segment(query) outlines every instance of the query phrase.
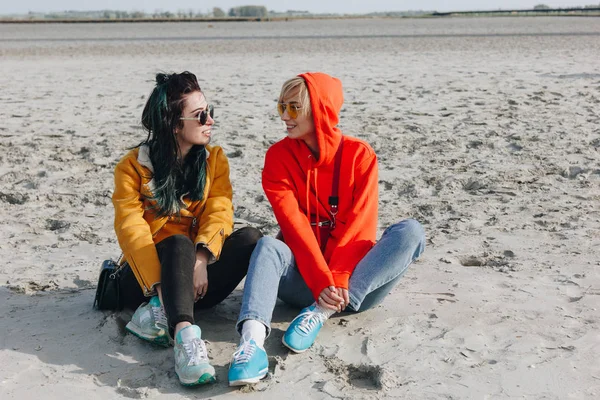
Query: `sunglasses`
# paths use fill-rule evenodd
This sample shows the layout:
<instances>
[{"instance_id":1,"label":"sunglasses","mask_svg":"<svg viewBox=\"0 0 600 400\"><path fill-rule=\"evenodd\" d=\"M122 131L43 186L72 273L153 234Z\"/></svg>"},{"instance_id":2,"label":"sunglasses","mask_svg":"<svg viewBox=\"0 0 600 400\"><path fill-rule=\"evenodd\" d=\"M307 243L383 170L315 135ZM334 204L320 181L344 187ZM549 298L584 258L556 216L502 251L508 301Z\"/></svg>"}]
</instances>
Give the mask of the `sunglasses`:
<instances>
[{"instance_id":1,"label":"sunglasses","mask_svg":"<svg viewBox=\"0 0 600 400\"><path fill-rule=\"evenodd\" d=\"M290 118L294 119L298 117L300 111L302 110L302 106L296 104L290 103L277 103L277 109L280 116L283 116L286 110Z\"/></svg>"},{"instance_id":2,"label":"sunglasses","mask_svg":"<svg viewBox=\"0 0 600 400\"><path fill-rule=\"evenodd\" d=\"M181 117L180 120L194 120L198 121L201 125L205 125L208 119L209 114L211 118L214 118L214 108L212 105L208 105L206 109L200 112L197 117Z\"/></svg>"}]
</instances>

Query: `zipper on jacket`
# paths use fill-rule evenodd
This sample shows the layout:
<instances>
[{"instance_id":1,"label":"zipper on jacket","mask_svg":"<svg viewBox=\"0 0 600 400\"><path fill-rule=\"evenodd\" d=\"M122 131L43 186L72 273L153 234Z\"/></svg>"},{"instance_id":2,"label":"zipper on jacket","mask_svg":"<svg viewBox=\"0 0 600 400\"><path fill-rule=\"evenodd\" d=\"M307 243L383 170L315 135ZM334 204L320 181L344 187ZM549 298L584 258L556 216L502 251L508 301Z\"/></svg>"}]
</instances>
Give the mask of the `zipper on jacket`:
<instances>
[{"instance_id":1,"label":"zipper on jacket","mask_svg":"<svg viewBox=\"0 0 600 400\"><path fill-rule=\"evenodd\" d=\"M189 229L188 236L193 239L193 231L197 223L197 218L195 217L193 217L192 222Z\"/></svg>"},{"instance_id":2,"label":"zipper on jacket","mask_svg":"<svg viewBox=\"0 0 600 400\"><path fill-rule=\"evenodd\" d=\"M131 269L137 271L140 277L143 282L143 291L145 296L148 297L155 294L156 293L155 286L161 282L156 282L148 287L146 281L140 272L139 273L140 270L137 265L132 258L131 262L127 261L129 264ZM135 273L134 271L134 275L135 277Z\"/></svg>"}]
</instances>

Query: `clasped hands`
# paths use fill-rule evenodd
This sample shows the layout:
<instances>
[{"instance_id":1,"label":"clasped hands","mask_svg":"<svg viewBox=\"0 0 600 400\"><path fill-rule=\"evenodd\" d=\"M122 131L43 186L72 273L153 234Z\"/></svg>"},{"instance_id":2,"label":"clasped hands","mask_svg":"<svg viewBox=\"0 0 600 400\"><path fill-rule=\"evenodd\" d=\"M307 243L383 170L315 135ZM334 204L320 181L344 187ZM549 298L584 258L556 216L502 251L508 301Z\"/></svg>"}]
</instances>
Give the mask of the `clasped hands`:
<instances>
[{"instance_id":1,"label":"clasped hands","mask_svg":"<svg viewBox=\"0 0 600 400\"><path fill-rule=\"evenodd\" d=\"M325 308L339 312L343 311L349 303L349 297L348 290L344 288L338 287L330 286L322 290L318 298L318 303L321 307Z\"/></svg>"}]
</instances>

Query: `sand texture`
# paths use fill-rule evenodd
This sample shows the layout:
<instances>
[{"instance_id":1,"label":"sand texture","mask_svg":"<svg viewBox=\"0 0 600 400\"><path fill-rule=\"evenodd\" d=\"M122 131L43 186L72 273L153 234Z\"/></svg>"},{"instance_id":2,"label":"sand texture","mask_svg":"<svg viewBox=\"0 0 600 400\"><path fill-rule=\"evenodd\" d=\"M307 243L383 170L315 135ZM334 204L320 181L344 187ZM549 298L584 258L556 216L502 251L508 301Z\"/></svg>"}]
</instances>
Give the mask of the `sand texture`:
<instances>
[{"instance_id":1,"label":"sand texture","mask_svg":"<svg viewBox=\"0 0 600 400\"><path fill-rule=\"evenodd\" d=\"M0 395L2 399L212 398L277 399L596 399L600 397L600 28L597 18L543 18L314 21L263 23L195 23L76 25L0 25ZM342 79L346 95L340 126L345 133L369 141L379 156L380 230L408 216L420 220L427 232L427 250L382 305L362 314L331 317L312 348L299 356L287 353L280 338L297 311L282 305L275 310L273 332L266 344L271 370L269 378L252 387L229 389L226 378L229 359L239 340L233 327L240 307L242 285L217 308L197 315L219 382L197 389L181 388L174 373L172 349L154 348L123 331L130 313L108 313L91 310L101 260L119 255L112 224L113 167L122 155L146 136L138 123L156 72L187 70L196 73L208 99L215 107L214 144L222 145L230 160L236 218L274 235L277 226L259 182L265 150L285 134L275 108L281 83L303 71L324 71Z\"/></svg>"}]
</instances>

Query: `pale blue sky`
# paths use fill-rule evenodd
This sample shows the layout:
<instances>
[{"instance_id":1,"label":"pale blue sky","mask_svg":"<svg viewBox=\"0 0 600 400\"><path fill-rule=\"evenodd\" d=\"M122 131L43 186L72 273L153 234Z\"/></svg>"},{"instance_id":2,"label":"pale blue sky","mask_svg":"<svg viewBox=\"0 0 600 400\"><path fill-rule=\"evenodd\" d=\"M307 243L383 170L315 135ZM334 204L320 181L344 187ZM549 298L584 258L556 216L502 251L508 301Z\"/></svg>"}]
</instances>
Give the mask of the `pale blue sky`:
<instances>
[{"instance_id":1,"label":"pale blue sky","mask_svg":"<svg viewBox=\"0 0 600 400\"><path fill-rule=\"evenodd\" d=\"M165 11L191 10L205 12L215 7L220 7L226 11L232 7L242 5L264 5L270 10L279 11L292 10L305 10L316 13L339 13L342 9L349 13L363 13L383 11L432 10L440 11L514 9L532 8L534 5L542 3L555 7L563 7L582 6L588 4L599 4L600 0L560 0L556 1L532 0L454 0L450 1L434 0L411 1L397 0L281 0L202 1L194 0L107 0L103 1L93 0L25 0L12 1L4 0L0 2L0 14L25 13L30 11L41 12L72 10L95 10L108 9L128 11L141 11L152 12L159 9Z\"/></svg>"}]
</instances>

